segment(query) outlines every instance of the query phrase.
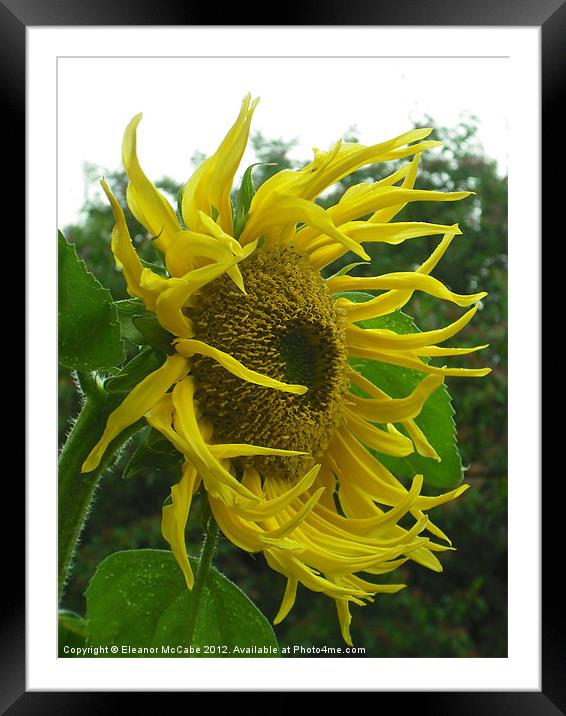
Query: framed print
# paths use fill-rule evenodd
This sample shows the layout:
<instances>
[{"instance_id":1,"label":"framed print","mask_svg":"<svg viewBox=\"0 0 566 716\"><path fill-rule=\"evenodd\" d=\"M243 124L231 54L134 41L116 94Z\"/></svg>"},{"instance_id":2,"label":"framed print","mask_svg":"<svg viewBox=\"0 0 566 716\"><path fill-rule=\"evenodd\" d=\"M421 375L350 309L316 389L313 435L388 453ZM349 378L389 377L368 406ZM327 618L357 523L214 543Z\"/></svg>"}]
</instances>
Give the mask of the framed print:
<instances>
[{"instance_id":1,"label":"framed print","mask_svg":"<svg viewBox=\"0 0 566 716\"><path fill-rule=\"evenodd\" d=\"M445 16L431 3L431 17L400 24L398 15L318 21L304 14L302 25L213 25L170 9L157 19L150 5L136 5L137 23L92 8L4 6L6 44L14 69L3 81L16 116L23 108L25 47L26 126L27 322L26 636L10 616L5 696L8 713L82 703L81 691L375 691L415 699L448 714L464 700L476 708L554 711L565 706L553 616L541 618L541 489L539 432L540 91L545 109L559 96L561 7L513 18L514 8L477 8ZM100 694L89 694L91 708L103 708Z\"/></svg>"}]
</instances>

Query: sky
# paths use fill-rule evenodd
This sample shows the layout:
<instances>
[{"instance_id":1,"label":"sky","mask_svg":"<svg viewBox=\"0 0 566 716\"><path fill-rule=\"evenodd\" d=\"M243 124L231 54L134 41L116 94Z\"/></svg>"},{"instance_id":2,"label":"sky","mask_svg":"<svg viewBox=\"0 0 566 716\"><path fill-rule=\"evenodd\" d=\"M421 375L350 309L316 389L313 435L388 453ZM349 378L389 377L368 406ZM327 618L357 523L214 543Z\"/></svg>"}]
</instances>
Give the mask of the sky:
<instances>
[{"instance_id":1,"label":"sky","mask_svg":"<svg viewBox=\"0 0 566 716\"><path fill-rule=\"evenodd\" d=\"M109 58L67 57L58 59L58 223L61 228L75 221L86 194L98 191L96 185L85 187L83 168L85 161L112 171L121 167L121 142L124 129L135 113L144 112L138 131L138 154L145 173L154 181L166 175L182 184L194 170L190 160L195 152L213 153L238 113L242 99L248 92L261 99L251 127L270 139L299 139L291 157L307 160L313 147L327 149L355 125L362 143L373 144L403 133L428 114L440 125L454 127L465 114L474 114L479 120L478 136L487 155L497 160L501 174L507 171L507 60L503 58L183 58ZM249 149L241 162L242 170L255 160Z\"/></svg>"}]
</instances>

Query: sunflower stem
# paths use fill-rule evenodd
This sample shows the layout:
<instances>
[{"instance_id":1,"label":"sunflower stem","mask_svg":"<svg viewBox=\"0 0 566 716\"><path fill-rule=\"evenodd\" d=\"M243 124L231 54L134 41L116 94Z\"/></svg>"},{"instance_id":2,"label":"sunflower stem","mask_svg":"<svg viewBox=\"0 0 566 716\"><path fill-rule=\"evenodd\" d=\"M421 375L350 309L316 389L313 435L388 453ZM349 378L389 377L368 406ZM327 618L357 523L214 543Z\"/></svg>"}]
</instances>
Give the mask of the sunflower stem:
<instances>
[{"instance_id":1,"label":"sunflower stem","mask_svg":"<svg viewBox=\"0 0 566 716\"><path fill-rule=\"evenodd\" d=\"M200 603L204 587L207 581L217 541L218 533L218 526L212 514L207 499L205 509L207 514L206 521L205 537L200 557L195 580L195 585L192 593L191 608L189 615L187 629L188 640L192 645Z\"/></svg>"},{"instance_id":2,"label":"sunflower stem","mask_svg":"<svg viewBox=\"0 0 566 716\"><path fill-rule=\"evenodd\" d=\"M102 387L98 382L97 376L95 372L87 371L88 372L76 371L76 380L81 393L86 397L90 397L101 396L104 389Z\"/></svg>"},{"instance_id":3,"label":"sunflower stem","mask_svg":"<svg viewBox=\"0 0 566 716\"><path fill-rule=\"evenodd\" d=\"M103 473L114 461L120 449L131 436L143 426L143 421L138 421L126 429L110 443L98 467L89 473L81 474L81 467L84 461L101 436L108 416L121 400L98 389L87 397L60 453L58 476L58 521L59 525L58 554L59 560L58 583L59 600L61 600L79 538L85 524L98 483Z\"/></svg>"}]
</instances>

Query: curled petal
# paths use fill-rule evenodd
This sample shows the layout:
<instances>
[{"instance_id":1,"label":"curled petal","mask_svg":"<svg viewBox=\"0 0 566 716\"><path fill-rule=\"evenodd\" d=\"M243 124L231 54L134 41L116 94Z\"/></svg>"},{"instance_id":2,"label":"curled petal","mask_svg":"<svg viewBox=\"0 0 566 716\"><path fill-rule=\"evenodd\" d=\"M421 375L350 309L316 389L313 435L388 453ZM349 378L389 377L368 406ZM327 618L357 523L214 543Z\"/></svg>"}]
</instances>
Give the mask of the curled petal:
<instances>
[{"instance_id":1,"label":"curled petal","mask_svg":"<svg viewBox=\"0 0 566 716\"><path fill-rule=\"evenodd\" d=\"M195 389L194 378L189 376L180 381L175 387L172 394L173 418L173 427L183 440L187 450L186 456L201 474L208 492L220 496L230 504L234 504L238 496L253 500L257 498L228 472L221 463L211 452L201 432L197 419L194 402L194 395Z\"/></svg>"},{"instance_id":2,"label":"curled petal","mask_svg":"<svg viewBox=\"0 0 566 716\"><path fill-rule=\"evenodd\" d=\"M188 360L180 355L168 356L163 365L145 378L133 388L118 408L113 411L108 418L103 434L82 465L81 472L90 472L97 467L109 444L123 430L134 423L142 417L163 397L170 387L186 375L188 368Z\"/></svg>"},{"instance_id":3,"label":"curled petal","mask_svg":"<svg viewBox=\"0 0 566 716\"><path fill-rule=\"evenodd\" d=\"M278 612L273 622L276 625L283 621L292 608L295 602L298 583L297 579L293 577L288 577L285 592Z\"/></svg>"},{"instance_id":4,"label":"curled petal","mask_svg":"<svg viewBox=\"0 0 566 716\"><path fill-rule=\"evenodd\" d=\"M302 222L310 226L314 226L337 243L366 260L370 258L360 244L350 238L343 232L336 228L322 207L305 199L277 194L272 199L269 212L253 215L251 211L244 231L241 236L241 242L245 244L277 226L283 227L287 225Z\"/></svg>"},{"instance_id":5,"label":"curled petal","mask_svg":"<svg viewBox=\"0 0 566 716\"><path fill-rule=\"evenodd\" d=\"M136 134L138 125L142 117L141 113L133 118L126 128L122 145L122 158L125 170L130 180L127 191L127 199L130 209L136 218L155 238L155 244L160 250L165 251L175 234L181 230L180 226L173 209L164 197L149 180L142 170L138 160L136 147L137 143Z\"/></svg>"},{"instance_id":6,"label":"curled petal","mask_svg":"<svg viewBox=\"0 0 566 716\"><path fill-rule=\"evenodd\" d=\"M193 339L181 339L175 342L176 349L179 353L188 357L198 354L212 358L222 365L224 368L238 377L248 382L282 391L301 395L308 391L305 386L294 384L288 384L261 374L245 367L238 361L228 354L201 341Z\"/></svg>"},{"instance_id":7,"label":"curled petal","mask_svg":"<svg viewBox=\"0 0 566 716\"><path fill-rule=\"evenodd\" d=\"M249 502L241 501L237 507L238 514L246 519L263 521L280 513L284 510L301 495L305 493L313 484L321 465L314 465L294 486L275 497L269 499L265 499L260 502ZM326 488L324 485L322 488L315 490L319 497Z\"/></svg>"},{"instance_id":8,"label":"curled petal","mask_svg":"<svg viewBox=\"0 0 566 716\"><path fill-rule=\"evenodd\" d=\"M112 211L116 222L113 228L111 246L117 265L123 272L129 294L142 299L149 310L154 308L156 299L155 292L143 286L141 280L144 269L140 259L132 243L123 210L110 190L105 180L101 180L101 185L111 205Z\"/></svg>"},{"instance_id":9,"label":"curled petal","mask_svg":"<svg viewBox=\"0 0 566 716\"><path fill-rule=\"evenodd\" d=\"M262 455L293 456L294 455L305 455L309 453L299 451L265 447L249 444L213 444L209 446L212 454L221 459L224 459L243 456Z\"/></svg>"},{"instance_id":10,"label":"curled petal","mask_svg":"<svg viewBox=\"0 0 566 716\"><path fill-rule=\"evenodd\" d=\"M378 224L360 221L352 222L339 226L338 230L346 236L352 245L357 245L370 242L380 242L395 245L401 244L407 240L439 234L443 234L449 231L457 235L462 234L457 225L450 226L442 224L434 224L426 222L402 222ZM316 260L317 255L326 247L333 243L328 236L323 235L312 241L304 250L311 255L311 260ZM345 248L348 248L345 242L342 242Z\"/></svg>"},{"instance_id":11,"label":"curled petal","mask_svg":"<svg viewBox=\"0 0 566 716\"><path fill-rule=\"evenodd\" d=\"M200 480L194 467L187 462L183 467L182 480L171 488L171 504L165 505L162 509L162 519L161 528L164 539L168 542L184 576L188 589L192 590L194 583L194 577L188 557L185 539L185 531L193 495L198 487Z\"/></svg>"},{"instance_id":12,"label":"curled petal","mask_svg":"<svg viewBox=\"0 0 566 716\"><path fill-rule=\"evenodd\" d=\"M220 263L226 263L232 260L234 253L231 246L227 242L219 241L206 234L185 230L175 235L168 247L165 256L165 261L169 272L172 276L181 277L196 267L195 260L202 257Z\"/></svg>"},{"instance_id":13,"label":"curled petal","mask_svg":"<svg viewBox=\"0 0 566 716\"><path fill-rule=\"evenodd\" d=\"M354 434L363 442L374 449L385 454L401 457L411 454L414 450L412 442L407 438L400 434L394 434L379 429L373 426L361 418L351 410L345 408L344 412L347 423Z\"/></svg>"},{"instance_id":14,"label":"curled petal","mask_svg":"<svg viewBox=\"0 0 566 716\"><path fill-rule=\"evenodd\" d=\"M366 399L351 395L349 399L354 403L356 414L366 420L379 423L391 423L416 417L421 411L422 407L428 398L443 382L443 376L427 376L418 385L409 397L401 399Z\"/></svg>"},{"instance_id":15,"label":"curled petal","mask_svg":"<svg viewBox=\"0 0 566 716\"><path fill-rule=\"evenodd\" d=\"M449 301L463 307L470 306L485 297L488 293L484 292L467 295L456 294L448 289L439 281L431 276L413 272L406 272L385 275L368 279L345 276L331 279L327 282L330 290L334 292L348 291L381 290L405 290L412 291L419 290L437 298ZM343 298L339 299L340 304L346 309L348 321L353 322L375 317L375 307L380 315L383 302L380 297L363 303L352 303ZM351 279L344 282L340 279Z\"/></svg>"},{"instance_id":16,"label":"curled petal","mask_svg":"<svg viewBox=\"0 0 566 716\"><path fill-rule=\"evenodd\" d=\"M353 646L353 643L350 631L351 617L348 600L340 599L335 599L335 602L342 635L344 640L349 646Z\"/></svg>"},{"instance_id":17,"label":"curled petal","mask_svg":"<svg viewBox=\"0 0 566 716\"><path fill-rule=\"evenodd\" d=\"M383 362L389 364L398 365L425 373L448 376L483 377L491 372L491 368L472 369L462 368L437 367L423 362L411 351L389 351L360 347L356 345L350 345L349 350L350 356L355 357L366 358Z\"/></svg>"},{"instance_id":18,"label":"curled petal","mask_svg":"<svg viewBox=\"0 0 566 716\"><path fill-rule=\"evenodd\" d=\"M252 117L259 99L252 101L249 93L243 101L238 117L214 154L203 162L186 184L183 195L182 204L183 219L189 228L194 228L195 216L199 210L210 217L214 208L218 213L218 223L227 233L232 234L232 215L230 203L230 196L233 180L246 146Z\"/></svg>"},{"instance_id":19,"label":"curled petal","mask_svg":"<svg viewBox=\"0 0 566 716\"><path fill-rule=\"evenodd\" d=\"M478 310L477 306L472 308L459 319L443 329L406 334L398 334L392 331L384 329L362 329L354 325L348 326L347 332L349 344L367 347L373 347L384 350L410 350L432 345L437 342L443 342L456 334L469 323Z\"/></svg>"}]
</instances>

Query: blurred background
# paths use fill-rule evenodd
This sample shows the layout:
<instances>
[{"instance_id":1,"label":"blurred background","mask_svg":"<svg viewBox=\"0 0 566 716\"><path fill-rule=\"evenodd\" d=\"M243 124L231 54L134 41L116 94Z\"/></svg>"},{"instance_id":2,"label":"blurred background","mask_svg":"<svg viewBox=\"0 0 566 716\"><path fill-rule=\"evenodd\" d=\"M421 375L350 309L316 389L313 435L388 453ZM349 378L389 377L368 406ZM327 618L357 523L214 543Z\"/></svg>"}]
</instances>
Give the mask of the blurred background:
<instances>
[{"instance_id":1,"label":"blurred background","mask_svg":"<svg viewBox=\"0 0 566 716\"><path fill-rule=\"evenodd\" d=\"M443 140L443 146L423 155L415 188L449 191L470 190L476 194L461 202L409 204L395 220L459 224L462 231L433 274L458 294L487 290L480 312L464 333L469 345L490 344L486 350L465 357L460 364L469 367L489 365L494 371L485 379L447 379L452 397L466 480L473 487L461 499L435 510L435 520L452 538L457 551L442 554L444 572L438 575L410 562L395 573L394 580L410 586L396 595L382 595L366 608L352 607L352 634L355 646L364 646L369 657L506 657L507 651L507 180L503 166L485 151L478 138L479 119L468 113L446 129L425 115L412 125L434 127L432 138ZM119 549L168 548L160 533L161 506L177 476L177 466L157 461L141 465L134 477L123 479L122 474L133 449L131 445L102 482L76 556L76 566L62 606L85 614L84 591L100 560ZM115 299L127 298L121 274L116 270L109 246L113 217L96 186L103 175L125 208L126 177L122 171L84 163L84 190L82 208L72 214L63 212L63 231L101 283L110 289ZM214 564L247 593L269 620L276 614L284 588L284 578L268 568L262 556L253 557L221 538ZM296 605L285 621L275 629L281 646L302 644L306 646L343 646L332 600L299 587ZM251 135L249 160L276 164L272 167L257 166L253 173L256 189L272 172L304 165L311 156L294 137L276 138L257 132ZM372 268L358 267L351 273L361 275L413 269L427 257L440 238L428 237L393 246L370 244L366 247L372 258ZM462 313L457 307L417 293L405 309L423 331L447 325ZM80 405L71 374L59 372L60 405L59 430L61 444ZM334 204L350 185L366 180L377 180L397 168L394 162L362 169L337 184L319 200L324 206ZM142 257L149 261L155 258L149 237L132 216L128 215L129 230ZM197 518L200 506L196 500L187 535L190 554L198 556L202 535ZM156 183L175 205L179 182L164 176ZM347 255L326 270L326 276L357 258ZM359 141L358 129L345 127L344 139ZM195 150L193 164L198 164L205 154ZM405 123L395 133L411 128Z\"/></svg>"}]
</instances>

